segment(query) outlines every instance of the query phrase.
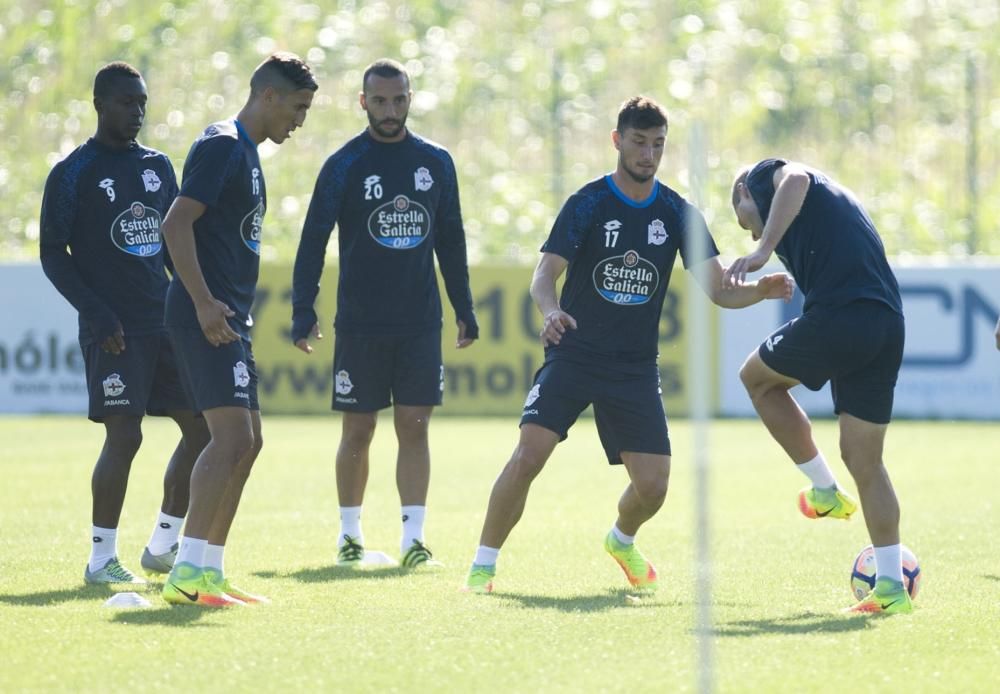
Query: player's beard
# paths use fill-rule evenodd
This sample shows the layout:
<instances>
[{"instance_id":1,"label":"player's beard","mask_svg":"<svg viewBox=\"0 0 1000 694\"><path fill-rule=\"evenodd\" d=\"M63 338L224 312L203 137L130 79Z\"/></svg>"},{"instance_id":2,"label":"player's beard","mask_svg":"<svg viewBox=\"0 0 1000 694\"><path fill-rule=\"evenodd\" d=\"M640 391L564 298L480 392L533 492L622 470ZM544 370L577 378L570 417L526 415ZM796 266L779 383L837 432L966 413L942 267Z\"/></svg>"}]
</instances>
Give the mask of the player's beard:
<instances>
[{"instance_id":1,"label":"player's beard","mask_svg":"<svg viewBox=\"0 0 1000 694\"><path fill-rule=\"evenodd\" d=\"M368 118L371 128L379 135L385 138L393 138L398 136L404 129L407 117L405 114L402 119L385 119L381 121L376 121L372 115L368 112ZM383 126L384 123L399 124L394 126L389 126L393 129L389 129Z\"/></svg>"},{"instance_id":2,"label":"player's beard","mask_svg":"<svg viewBox=\"0 0 1000 694\"><path fill-rule=\"evenodd\" d=\"M623 170L637 183L645 183L654 177L656 171L648 175L642 175L632 169L622 160L621 165Z\"/></svg>"}]
</instances>

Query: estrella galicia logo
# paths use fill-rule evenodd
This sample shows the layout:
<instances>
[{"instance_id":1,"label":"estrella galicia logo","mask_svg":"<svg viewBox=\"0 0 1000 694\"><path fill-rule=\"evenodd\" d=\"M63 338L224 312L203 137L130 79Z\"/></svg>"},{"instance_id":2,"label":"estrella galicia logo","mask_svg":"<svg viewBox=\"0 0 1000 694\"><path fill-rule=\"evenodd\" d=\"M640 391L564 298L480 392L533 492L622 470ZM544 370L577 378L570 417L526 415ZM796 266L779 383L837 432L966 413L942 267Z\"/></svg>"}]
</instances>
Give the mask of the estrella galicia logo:
<instances>
[{"instance_id":1,"label":"estrella galicia logo","mask_svg":"<svg viewBox=\"0 0 1000 694\"><path fill-rule=\"evenodd\" d=\"M262 227L265 210L264 204L261 200L242 220L240 228L241 236L244 243L255 254L260 255L260 251L262 232Z\"/></svg>"},{"instance_id":2,"label":"estrella galicia logo","mask_svg":"<svg viewBox=\"0 0 1000 694\"><path fill-rule=\"evenodd\" d=\"M132 203L128 208L118 215L112 224L110 231L111 240L117 248L132 255L143 257L153 256L160 252L162 247L161 226L161 218L158 211L137 201Z\"/></svg>"},{"instance_id":3,"label":"estrella galicia logo","mask_svg":"<svg viewBox=\"0 0 1000 694\"><path fill-rule=\"evenodd\" d=\"M393 200L377 207L368 218L368 229L371 236L375 241L386 248L399 249L409 249L418 246L427 238L430 228L430 215L426 208L418 202L410 199L405 195L397 195Z\"/></svg>"},{"instance_id":4,"label":"estrella galicia logo","mask_svg":"<svg viewBox=\"0 0 1000 694\"><path fill-rule=\"evenodd\" d=\"M634 250L629 250L624 255L607 258L599 262L595 267L593 274L594 287L602 297L612 303L626 305L640 305L648 302L658 286L659 274L654 264L644 259Z\"/></svg>"}]
</instances>

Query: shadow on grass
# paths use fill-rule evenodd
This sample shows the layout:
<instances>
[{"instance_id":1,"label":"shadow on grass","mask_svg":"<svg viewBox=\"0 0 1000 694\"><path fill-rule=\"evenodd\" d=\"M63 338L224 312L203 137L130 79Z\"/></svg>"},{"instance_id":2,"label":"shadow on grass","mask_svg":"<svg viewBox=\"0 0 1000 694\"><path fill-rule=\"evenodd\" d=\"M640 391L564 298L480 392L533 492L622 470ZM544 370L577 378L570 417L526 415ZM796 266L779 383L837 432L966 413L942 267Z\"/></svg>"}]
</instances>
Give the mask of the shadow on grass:
<instances>
[{"instance_id":1,"label":"shadow on grass","mask_svg":"<svg viewBox=\"0 0 1000 694\"><path fill-rule=\"evenodd\" d=\"M274 578L291 578L304 583L318 583L396 578L408 575L412 572L398 566L393 566L362 568L353 568L334 565L300 569L290 573L268 570L253 572L254 576L267 579Z\"/></svg>"},{"instance_id":2,"label":"shadow on grass","mask_svg":"<svg viewBox=\"0 0 1000 694\"><path fill-rule=\"evenodd\" d=\"M530 609L546 609L567 612L600 612L619 609L644 609L667 606L674 603L666 603L651 596L622 589L587 595L558 596L539 594L527 594L507 592L495 592L491 594L496 598L512 601Z\"/></svg>"},{"instance_id":3,"label":"shadow on grass","mask_svg":"<svg viewBox=\"0 0 1000 694\"><path fill-rule=\"evenodd\" d=\"M721 637L746 637L767 634L806 634L839 633L864 630L871 627L873 617L861 615L853 616L806 612L786 617L770 619L732 621L718 624L714 630L715 635Z\"/></svg>"},{"instance_id":4,"label":"shadow on grass","mask_svg":"<svg viewBox=\"0 0 1000 694\"><path fill-rule=\"evenodd\" d=\"M105 585L84 585L78 587L34 593L14 594L0 594L0 603L18 606L45 606L76 601L106 600L118 592ZM143 592L141 586L136 586L139 592Z\"/></svg>"},{"instance_id":5,"label":"shadow on grass","mask_svg":"<svg viewBox=\"0 0 1000 694\"><path fill-rule=\"evenodd\" d=\"M209 611L214 612L218 609L189 606L163 606L152 609L143 609L119 610L114 613L110 621L128 626L144 626L205 627L216 627L221 625L213 623L196 623ZM223 611L249 609L241 607L223 608Z\"/></svg>"},{"instance_id":6,"label":"shadow on grass","mask_svg":"<svg viewBox=\"0 0 1000 694\"><path fill-rule=\"evenodd\" d=\"M1000 582L1000 575L989 574L985 574L984 573L983 578L997 582Z\"/></svg>"}]
</instances>

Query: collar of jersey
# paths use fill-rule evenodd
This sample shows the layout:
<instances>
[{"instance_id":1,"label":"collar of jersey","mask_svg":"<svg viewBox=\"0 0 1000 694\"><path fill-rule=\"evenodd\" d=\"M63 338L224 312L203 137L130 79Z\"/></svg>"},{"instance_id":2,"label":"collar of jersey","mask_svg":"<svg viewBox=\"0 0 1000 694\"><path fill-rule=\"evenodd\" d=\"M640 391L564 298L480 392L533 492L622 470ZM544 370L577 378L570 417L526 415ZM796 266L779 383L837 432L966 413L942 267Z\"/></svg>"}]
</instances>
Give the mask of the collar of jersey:
<instances>
[{"instance_id":1,"label":"collar of jersey","mask_svg":"<svg viewBox=\"0 0 1000 694\"><path fill-rule=\"evenodd\" d=\"M235 126L241 138L245 140L246 142L256 150L258 146L251 139L243 126L238 119L234 119Z\"/></svg>"},{"instance_id":2,"label":"collar of jersey","mask_svg":"<svg viewBox=\"0 0 1000 694\"><path fill-rule=\"evenodd\" d=\"M611 174L606 174L604 177L609 187L616 196L627 205L634 208L645 208L652 204L658 195L658 181L654 179L654 185L650 195L645 200L637 202L625 195L616 185Z\"/></svg>"}]
</instances>

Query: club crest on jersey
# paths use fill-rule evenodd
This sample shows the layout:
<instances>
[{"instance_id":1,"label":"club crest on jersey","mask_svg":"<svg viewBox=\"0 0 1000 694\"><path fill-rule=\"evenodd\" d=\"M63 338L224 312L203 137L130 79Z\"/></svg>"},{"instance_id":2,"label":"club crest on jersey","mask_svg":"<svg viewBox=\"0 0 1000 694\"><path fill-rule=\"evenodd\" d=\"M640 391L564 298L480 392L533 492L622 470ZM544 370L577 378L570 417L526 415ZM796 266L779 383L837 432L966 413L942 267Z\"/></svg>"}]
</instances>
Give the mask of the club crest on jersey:
<instances>
[{"instance_id":1,"label":"club crest on jersey","mask_svg":"<svg viewBox=\"0 0 1000 694\"><path fill-rule=\"evenodd\" d=\"M648 226L648 243L654 245L661 245L667 240L668 235L663 222L659 219L654 219Z\"/></svg>"},{"instance_id":2,"label":"club crest on jersey","mask_svg":"<svg viewBox=\"0 0 1000 694\"><path fill-rule=\"evenodd\" d=\"M597 263L593 272L593 281L596 290L604 299L612 303L623 305L640 305L648 302L656 290L659 280L659 274L654 264L643 258L634 250L629 250L623 255L607 258Z\"/></svg>"},{"instance_id":3,"label":"club crest on jersey","mask_svg":"<svg viewBox=\"0 0 1000 694\"><path fill-rule=\"evenodd\" d=\"M145 257L156 255L162 249L161 224L160 213L155 209L136 201L116 217L111 226L110 233L111 239L114 245L121 250L134 256Z\"/></svg>"},{"instance_id":4,"label":"club crest on jersey","mask_svg":"<svg viewBox=\"0 0 1000 694\"><path fill-rule=\"evenodd\" d=\"M106 397L116 397L122 394L126 388L126 386L119 373L112 373L102 381L103 392Z\"/></svg>"},{"instance_id":5,"label":"club crest on jersey","mask_svg":"<svg viewBox=\"0 0 1000 694\"><path fill-rule=\"evenodd\" d=\"M239 388L246 388L250 382L250 374L246 363L242 361L237 361L233 367L234 385Z\"/></svg>"},{"instance_id":6,"label":"club crest on jersey","mask_svg":"<svg viewBox=\"0 0 1000 694\"><path fill-rule=\"evenodd\" d=\"M409 249L420 245L428 236L430 229L430 214L424 206L404 195L398 195L391 201L377 207L368 218L368 229L372 238L383 247L394 249Z\"/></svg>"},{"instance_id":7,"label":"club crest on jersey","mask_svg":"<svg viewBox=\"0 0 1000 694\"><path fill-rule=\"evenodd\" d=\"M153 169L145 169L142 174L142 178L145 190L148 192L157 192L161 186L161 180Z\"/></svg>"},{"instance_id":8,"label":"club crest on jersey","mask_svg":"<svg viewBox=\"0 0 1000 694\"><path fill-rule=\"evenodd\" d=\"M346 370L340 370L335 375L335 390L337 394L346 395L352 391L354 387L351 381L349 374Z\"/></svg>"},{"instance_id":9,"label":"club crest on jersey","mask_svg":"<svg viewBox=\"0 0 1000 694\"><path fill-rule=\"evenodd\" d=\"M433 180L429 170L425 167L419 167L414 173L414 183L416 191L426 191L430 190L433 184Z\"/></svg>"},{"instance_id":10,"label":"club crest on jersey","mask_svg":"<svg viewBox=\"0 0 1000 694\"><path fill-rule=\"evenodd\" d=\"M261 243L263 218L265 213L265 208L262 200L243 218L240 228L241 236L244 243L251 251L259 256Z\"/></svg>"},{"instance_id":11,"label":"club crest on jersey","mask_svg":"<svg viewBox=\"0 0 1000 694\"><path fill-rule=\"evenodd\" d=\"M98 187L104 190L107 196L112 203L116 200L116 193L113 187L115 182L112 178L105 178L98 183Z\"/></svg>"}]
</instances>

